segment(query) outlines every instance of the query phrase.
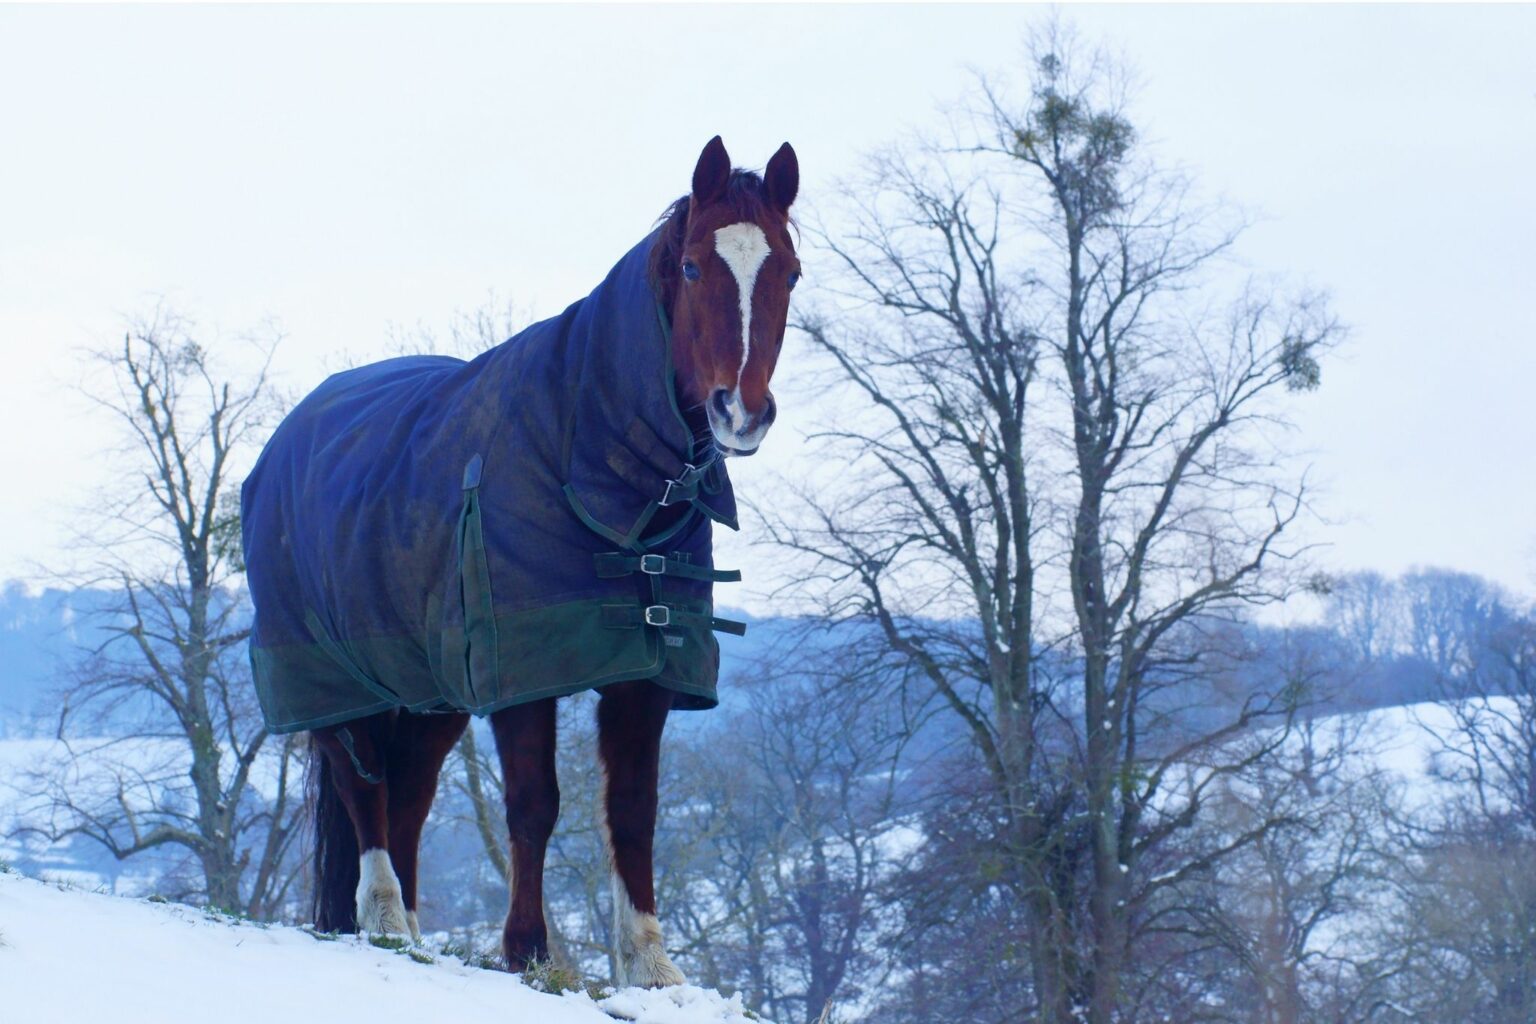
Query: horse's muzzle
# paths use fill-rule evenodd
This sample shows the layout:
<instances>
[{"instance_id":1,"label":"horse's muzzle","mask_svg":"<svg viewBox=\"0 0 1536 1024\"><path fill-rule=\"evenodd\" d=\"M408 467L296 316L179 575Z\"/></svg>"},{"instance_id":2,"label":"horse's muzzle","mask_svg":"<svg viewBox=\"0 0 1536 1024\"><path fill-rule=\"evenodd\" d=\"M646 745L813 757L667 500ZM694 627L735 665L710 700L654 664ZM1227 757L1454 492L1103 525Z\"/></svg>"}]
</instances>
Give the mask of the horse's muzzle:
<instances>
[{"instance_id":1,"label":"horse's muzzle","mask_svg":"<svg viewBox=\"0 0 1536 1024\"><path fill-rule=\"evenodd\" d=\"M728 455L741 456L754 454L776 417L776 403L771 393L766 393L763 408L756 412L748 411L738 391L717 388L711 394L705 406L711 431L718 445Z\"/></svg>"}]
</instances>

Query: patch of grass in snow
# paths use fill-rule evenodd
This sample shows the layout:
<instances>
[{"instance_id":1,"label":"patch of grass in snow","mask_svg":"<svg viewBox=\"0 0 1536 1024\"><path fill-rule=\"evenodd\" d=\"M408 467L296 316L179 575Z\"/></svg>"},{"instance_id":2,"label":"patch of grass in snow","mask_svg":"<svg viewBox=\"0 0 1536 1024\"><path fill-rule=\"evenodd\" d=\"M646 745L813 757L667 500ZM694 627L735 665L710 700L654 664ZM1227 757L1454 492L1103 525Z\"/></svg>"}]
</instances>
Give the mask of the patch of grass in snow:
<instances>
[{"instance_id":1,"label":"patch of grass in snow","mask_svg":"<svg viewBox=\"0 0 1536 1024\"><path fill-rule=\"evenodd\" d=\"M504 970L504 964L499 955L481 951L477 951L465 944L451 942L442 946L439 952L444 956L458 959L467 966L485 970Z\"/></svg>"},{"instance_id":2,"label":"patch of grass in snow","mask_svg":"<svg viewBox=\"0 0 1536 1024\"><path fill-rule=\"evenodd\" d=\"M415 962L423 964L431 964L436 962L435 958L430 954L416 947L410 938L398 936L374 934L368 934L367 940L371 946L403 954Z\"/></svg>"},{"instance_id":3,"label":"patch of grass in snow","mask_svg":"<svg viewBox=\"0 0 1536 1024\"><path fill-rule=\"evenodd\" d=\"M403 937L377 934L368 934L365 939L372 946L401 954L420 964L436 964L436 959L432 954L413 945L411 940ZM311 924L303 924L297 928L317 941L332 942L349 937L345 933L320 931Z\"/></svg>"},{"instance_id":4,"label":"patch of grass in snow","mask_svg":"<svg viewBox=\"0 0 1536 1024\"><path fill-rule=\"evenodd\" d=\"M579 971L551 959L530 962L522 973L523 982L534 990L552 994L560 994L566 992L584 992L595 1000L609 994L608 986L584 978Z\"/></svg>"},{"instance_id":5,"label":"patch of grass in snow","mask_svg":"<svg viewBox=\"0 0 1536 1024\"><path fill-rule=\"evenodd\" d=\"M232 925L253 925L264 929L270 927L272 922L258 920L241 911L232 911L210 906L200 908L206 918L217 923Z\"/></svg>"}]
</instances>

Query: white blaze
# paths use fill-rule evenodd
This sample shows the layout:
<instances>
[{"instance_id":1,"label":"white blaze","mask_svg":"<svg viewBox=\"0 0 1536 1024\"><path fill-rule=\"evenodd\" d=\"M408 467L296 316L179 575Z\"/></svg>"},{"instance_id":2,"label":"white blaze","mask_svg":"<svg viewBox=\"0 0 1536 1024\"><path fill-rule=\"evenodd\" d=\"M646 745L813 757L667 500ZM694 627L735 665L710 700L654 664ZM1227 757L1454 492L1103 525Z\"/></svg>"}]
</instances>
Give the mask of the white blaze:
<instances>
[{"instance_id":1,"label":"white blaze","mask_svg":"<svg viewBox=\"0 0 1536 1024\"><path fill-rule=\"evenodd\" d=\"M731 397L739 403L740 378L747 364L750 352L751 306L755 280L771 249L764 233L758 225L750 222L741 222L718 229L715 234L717 252L730 269L738 287L742 328L742 352L736 391Z\"/></svg>"}]
</instances>

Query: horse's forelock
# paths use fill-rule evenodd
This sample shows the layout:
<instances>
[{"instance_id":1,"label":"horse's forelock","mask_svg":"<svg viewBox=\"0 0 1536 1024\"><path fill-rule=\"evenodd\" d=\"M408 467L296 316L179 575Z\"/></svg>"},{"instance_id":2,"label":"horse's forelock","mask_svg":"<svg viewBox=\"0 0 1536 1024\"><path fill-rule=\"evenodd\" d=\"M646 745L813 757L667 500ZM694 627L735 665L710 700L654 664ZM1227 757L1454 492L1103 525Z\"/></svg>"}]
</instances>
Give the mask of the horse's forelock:
<instances>
[{"instance_id":1,"label":"horse's forelock","mask_svg":"<svg viewBox=\"0 0 1536 1024\"><path fill-rule=\"evenodd\" d=\"M651 253L650 272L658 292L669 306L674 293L680 271L681 254L685 243L691 196L686 194L670 205L658 220L664 227ZM761 175L756 172L737 168L730 173L725 194L718 202L729 207L740 220L761 223L772 210Z\"/></svg>"}]
</instances>

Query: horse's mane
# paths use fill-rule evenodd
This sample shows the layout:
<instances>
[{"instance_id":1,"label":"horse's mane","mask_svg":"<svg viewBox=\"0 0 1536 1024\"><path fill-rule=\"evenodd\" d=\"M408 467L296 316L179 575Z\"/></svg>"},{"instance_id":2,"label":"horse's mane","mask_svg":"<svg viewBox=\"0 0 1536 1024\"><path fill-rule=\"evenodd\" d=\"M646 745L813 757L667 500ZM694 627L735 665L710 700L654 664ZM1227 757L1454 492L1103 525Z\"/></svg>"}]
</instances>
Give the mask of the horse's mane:
<instances>
[{"instance_id":1,"label":"horse's mane","mask_svg":"<svg viewBox=\"0 0 1536 1024\"><path fill-rule=\"evenodd\" d=\"M657 221L664 225L650 255L649 270L653 284L665 307L669 309L681 271L680 263L689 210L691 195L685 194L670 205ZM742 220L760 220L769 208L762 178L757 172L737 168L732 170L723 199Z\"/></svg>"}]
</instances>

